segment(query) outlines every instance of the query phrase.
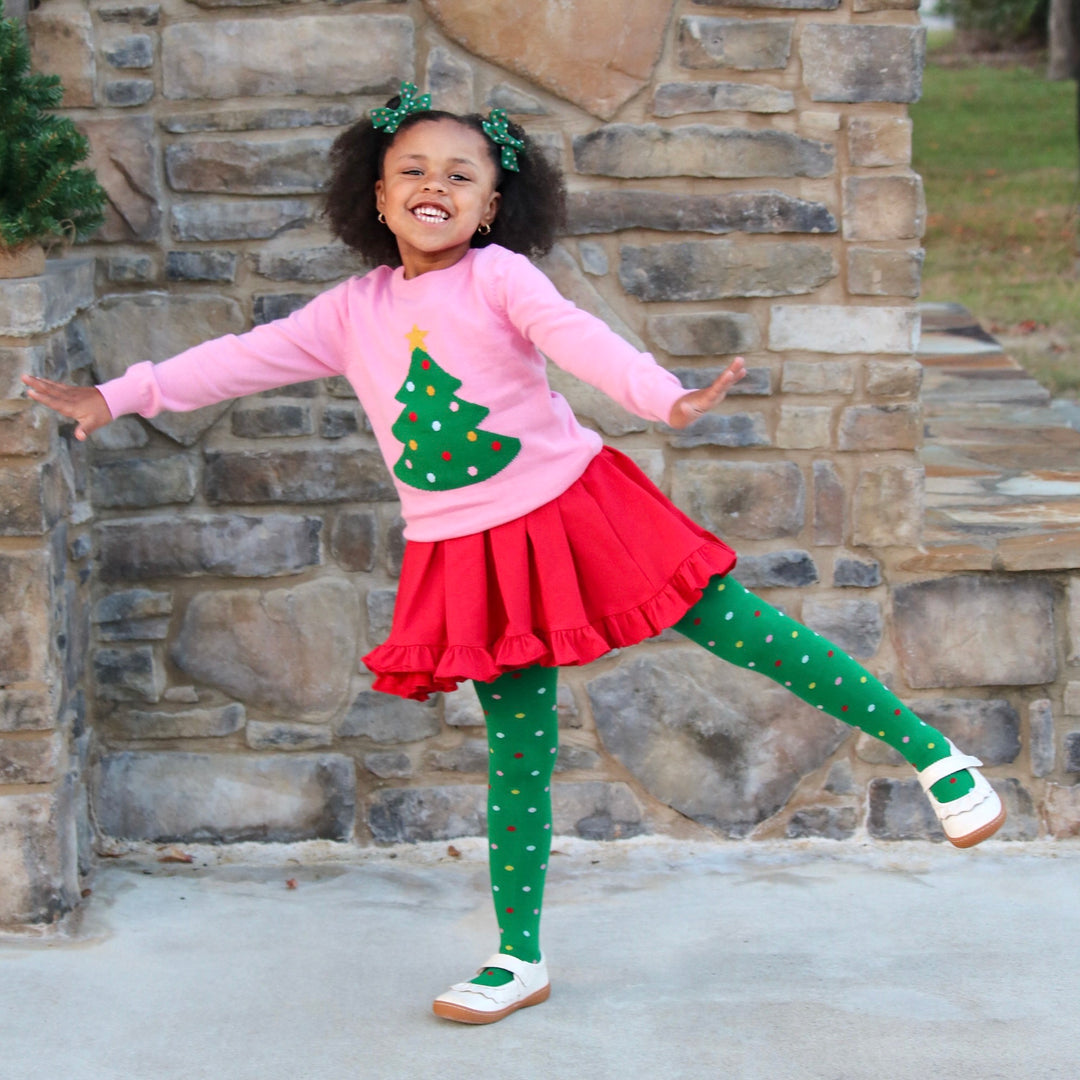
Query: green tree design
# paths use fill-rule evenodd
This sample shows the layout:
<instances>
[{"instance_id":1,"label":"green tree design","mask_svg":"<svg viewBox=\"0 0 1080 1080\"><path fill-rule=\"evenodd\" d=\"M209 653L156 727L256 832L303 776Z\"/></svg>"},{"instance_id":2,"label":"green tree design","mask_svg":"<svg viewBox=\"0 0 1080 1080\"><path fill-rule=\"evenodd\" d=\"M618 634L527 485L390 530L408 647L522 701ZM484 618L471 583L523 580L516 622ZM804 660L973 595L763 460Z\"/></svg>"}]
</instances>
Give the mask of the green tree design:
<instances>
[{"instance_id":1,"label":"green tree design","mask_svg":"<svg viewBox=\"0 0 1080 1080\"><path fill-rule=\"evenodd\" d=\"M405 406L390 430L403 445L403 451L393 469L395 475L409 486L423 490L451 490L468 486L490 478L505 468L520 450L520 441L513 437L484 431L478 427L491 410L456 396L462 382L441 368L423 348L424 332L415 327L407 337L413 346L409 370L405 382L394 397Z\"/></svg>"}]
</instances>

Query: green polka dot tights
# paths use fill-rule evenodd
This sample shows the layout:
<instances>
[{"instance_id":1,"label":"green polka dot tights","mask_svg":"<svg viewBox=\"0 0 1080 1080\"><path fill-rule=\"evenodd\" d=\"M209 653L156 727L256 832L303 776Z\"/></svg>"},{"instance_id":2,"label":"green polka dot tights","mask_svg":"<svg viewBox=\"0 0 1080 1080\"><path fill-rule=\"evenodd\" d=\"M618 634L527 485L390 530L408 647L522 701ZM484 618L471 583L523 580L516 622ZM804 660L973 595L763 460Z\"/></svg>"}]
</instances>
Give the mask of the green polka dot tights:
<instances>
[{"instance_id":1,"label":"green polka dot tights","mask_svg":"<svg viewBox=\"0 0 1080 1080\"><path fill-rule=\"evenodd\" d=\"M489 747L488 831L491 880L500 937L500 951L530 962L540 959L540 916L551 835L551 779L558 747L556 699L557 668L535 667L502 676L490 683L474 683L485 714ZM674 628L721 658L764 675L815 707L886 742L919 770L950 753L945 736L916 717L892 692L835 645L781 613L728 576L712 579L699 600ZM930 790L943 803L959 797L972 788L971 774L962 771L937 782ZM497 986L512 977L500 969L488 969L472 981Z\"/></svg>"}]
</instances>

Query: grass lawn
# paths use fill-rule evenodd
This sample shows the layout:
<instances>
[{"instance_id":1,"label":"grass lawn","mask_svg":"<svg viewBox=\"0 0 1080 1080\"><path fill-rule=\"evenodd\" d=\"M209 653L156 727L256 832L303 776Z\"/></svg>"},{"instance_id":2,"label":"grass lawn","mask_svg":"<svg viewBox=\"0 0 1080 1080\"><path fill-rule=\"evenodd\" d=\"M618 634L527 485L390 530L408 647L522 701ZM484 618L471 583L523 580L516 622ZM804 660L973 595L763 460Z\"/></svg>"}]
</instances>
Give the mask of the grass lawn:
<instances>
[{"instance_id":1,"label":"grass lawn","mask_svg":"<svg viewBox=\"0 0 1080 1080\"><path fill-rule=\"evenodd\" d=\"M1056 394L1080 395L1080 290L1077 206L1080 199L1080 158L1076 130L1076 83L1046 81L1043 67L941 66L932 51L925 74L922 100L910 108L914 124L914 168L924 177L928 210L922 299L961 302L1002 339L1013 355Z\"/></svg>"}]
</instances>

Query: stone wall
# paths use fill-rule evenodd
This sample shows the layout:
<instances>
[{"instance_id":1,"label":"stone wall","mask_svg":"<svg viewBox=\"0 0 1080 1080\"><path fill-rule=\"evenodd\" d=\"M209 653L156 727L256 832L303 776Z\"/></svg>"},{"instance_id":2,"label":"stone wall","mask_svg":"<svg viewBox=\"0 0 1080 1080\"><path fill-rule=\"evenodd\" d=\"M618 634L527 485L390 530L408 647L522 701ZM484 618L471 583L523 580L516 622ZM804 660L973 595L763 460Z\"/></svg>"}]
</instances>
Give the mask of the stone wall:
<instances>
[{"instance_id":1,"label":"stone wall","mask_svg":"<svg viewBox=\"0 0 1080 1080\"><path fill-rule=\"evenodd\" d=\"M695 385L710 379L736 350L746 354L751 373L721 410L683 433L638 420L556 370L552 380L587 422L635 459L686 510L740 548L740 579L849 650L996 766L1020 754L1018 712L973 681L947 684L912 680L893 606L919 602L898 567L919 545L922 512L917 297L924 209L921 181L910 169L911 126L905 107L919 95L924 43L912 0L748 0L727 8L701 0L637 0L615 7L606 0L491 6L463 0L334 3L48 1L29 17L39 65L64 76L69 110L91 137L95 164L111 198L108 224L86 251L96 258L98 302L84 322L97 380L204 339L284 315L358 267L318 220L327 149L339 130L412 78L449 109L505 107L565 166L571 193L570 232L544 265L559 287ZM397 507L361 411L346 385L329 379L182 416L122 420L95 437L86 480L94 517L91 682L93 812L101 837L155 841L328 838L362 844L445 838L482 831L485 755L480 715L471 689L422 705L376 695L356 658L386 635L403 545ZM563 678L556 828L599 839L700 826L718 836L941 836L913 797L910 776L876 745L746 674L716 664L671 634ZM1036 835L1029 797L1009 835ZM960 703L925 692L940 685L975 687ZM1033 629L1046 599L1035 588L1029 602Z\"/></svg>"}]
</instances>

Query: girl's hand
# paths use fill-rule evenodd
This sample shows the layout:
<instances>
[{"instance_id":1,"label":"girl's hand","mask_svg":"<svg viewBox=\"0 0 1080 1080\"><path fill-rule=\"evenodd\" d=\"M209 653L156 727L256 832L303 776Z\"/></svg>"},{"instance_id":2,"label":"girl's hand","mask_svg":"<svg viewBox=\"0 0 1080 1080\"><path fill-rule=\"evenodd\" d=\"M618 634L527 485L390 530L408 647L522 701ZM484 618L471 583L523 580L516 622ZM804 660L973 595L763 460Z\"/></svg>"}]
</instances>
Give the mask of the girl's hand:
<instances>
[{"instance_id":1,"label":"girl's hand","mask_svg":"<svg viewBox=\"0 0 1080 1080\"><path fill-rule=\"evenodd\" d=\"M28 397L78 422L75 431L76 439L83 441L94 431L111 422L113 418L104 398L96 388L75 386L23 374L22 381L28 388Z\"/></svg>"},{"instance_id":2,"label":"girl's hand","mask_svg":"<svg viewBox=\"0 0 1080 1080\"><path fill-rule=\"evenodd\" d=\"M746 373L745 359L739 356L730 365L710 386L690 392L677 399L672 409L668 423L672 428L682 429L709 411L726 396L732 385L744 377Z\"/></svg>"}]
</instances>

